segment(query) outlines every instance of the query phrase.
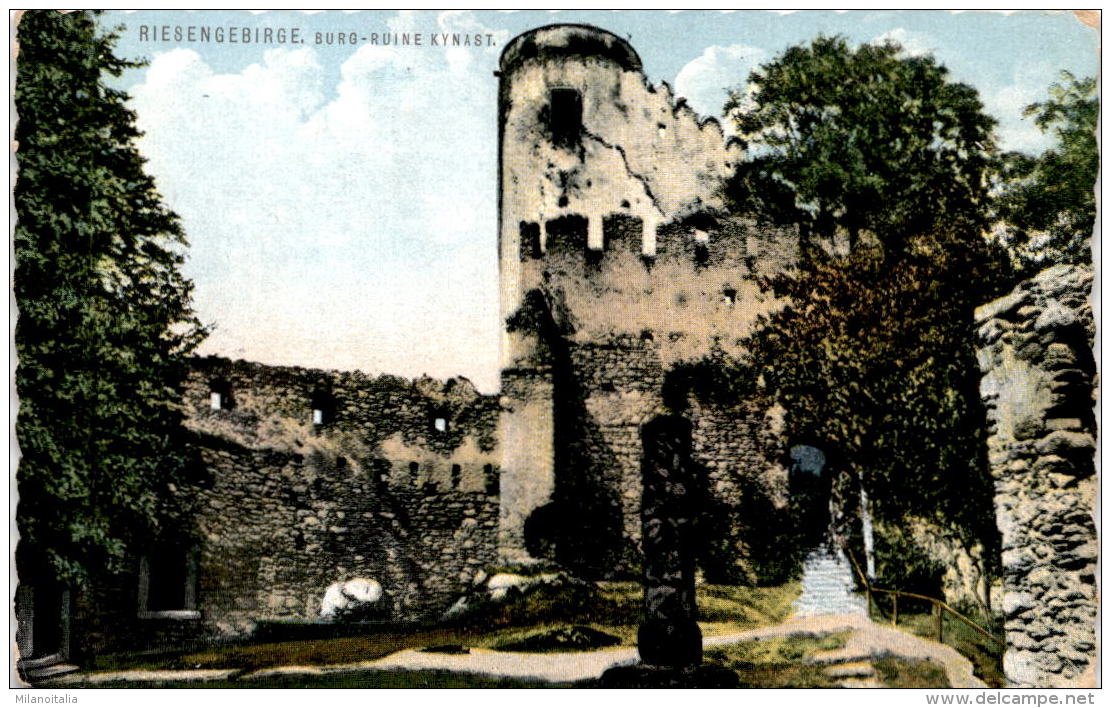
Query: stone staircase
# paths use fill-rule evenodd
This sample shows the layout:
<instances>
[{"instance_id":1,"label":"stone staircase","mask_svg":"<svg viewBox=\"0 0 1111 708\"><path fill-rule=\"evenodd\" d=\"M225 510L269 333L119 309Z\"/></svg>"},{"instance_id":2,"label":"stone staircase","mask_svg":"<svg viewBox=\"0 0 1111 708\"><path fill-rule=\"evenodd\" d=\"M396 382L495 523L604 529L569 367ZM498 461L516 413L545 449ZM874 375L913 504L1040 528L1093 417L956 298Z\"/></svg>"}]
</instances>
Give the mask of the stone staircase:
<instances>
[{"instance_id":1,"label":"stone staircase","mask_svg":"<svg viewBox=\"0 0 1111 708\"><path fill-rule=\"evenodd\" d=\"M853 593L854 580L852 567L843 552L823 546L811 552L804 563L801 595L793 604L796 617L810 617L824 615L844 615L867 616L867 607L865 599ZM878 680L868 652L842 649L816 654L810 658L810 662L824 666L824 673L836 682L838 686L848 688L877 688L883 686Z\"/></svg>"},{"instance_id":2,"label":"stone staircase","mask_svg":"<svg viewBox=\"0 0 1111 708\"><path fill-rule=\"evenodd\" d=\"M801 595L793 604L796 616L803 617L821 615L867 615L866 601L852 592L854 583L853 570L842 550L833 551L825 547L821 547L811 552L803 564L802 589Z\"/></svg>"},{"instance_id":3,"label":"stone staircase","mask_svg":"<svg viewBox=\"0 0 1111 708\"><path fill-rule=\"evenodd\" d=\"M29 683L35 683L61 677L78 671L79 667L64 663L60 655L52 655L36 659L18 660L17 667L20 677Z\"/></svg>"},{"instance_id":4,"label":"stone staircase","mask_svg":"<svg viewBox=\"0 0 1111 708\"><path fill-rule=\"evenodd\" d=\"M843 648L817 653L807 659L807 663L823 666L824 674L834 680L836 686L846 688L883 688L872 662L872 654L864 648L847 646Z\"/></svg>"}]
</instances>

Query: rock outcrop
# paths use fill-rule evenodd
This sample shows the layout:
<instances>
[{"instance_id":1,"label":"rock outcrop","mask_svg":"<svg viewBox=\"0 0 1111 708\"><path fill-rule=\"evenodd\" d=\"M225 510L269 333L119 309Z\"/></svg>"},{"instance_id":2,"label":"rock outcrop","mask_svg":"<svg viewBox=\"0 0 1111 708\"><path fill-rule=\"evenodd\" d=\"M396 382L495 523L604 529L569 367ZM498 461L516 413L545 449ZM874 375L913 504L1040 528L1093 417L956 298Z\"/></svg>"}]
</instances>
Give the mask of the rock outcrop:
<instances>
[{"instance_id":1,"label":"rock outcrop","mask_svg":"<svg viewBox=\"0 0 1111 708\"><path fill-rule=\"evenodd\" d=\"M1095 475L1096 425L1093 407L1098 376L1092 350L1095 326L1089 299L1092 277L1091 268L1061 265L1048 269L1017 287L1011 294L977 309L978 354L982 375L981 392L987 409L989 462L995 482L995 512L1002 540L1003 600L1007 639L1004 669L1011 685L1046 687L1089 684L1096 661L1097 589L1095 579L1098 545L1093 516L1097 483Z\"/></svg>"}]
</instances>

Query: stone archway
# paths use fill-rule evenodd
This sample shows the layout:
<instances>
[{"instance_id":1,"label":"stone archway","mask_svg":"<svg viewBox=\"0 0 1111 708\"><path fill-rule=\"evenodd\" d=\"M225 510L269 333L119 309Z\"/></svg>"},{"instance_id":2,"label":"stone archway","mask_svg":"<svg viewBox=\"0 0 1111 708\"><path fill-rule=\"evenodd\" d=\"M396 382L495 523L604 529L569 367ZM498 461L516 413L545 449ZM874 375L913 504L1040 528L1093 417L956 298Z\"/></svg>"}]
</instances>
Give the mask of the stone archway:
<instances>
[{"instance_id":1,"label":"stone archway","mask_svg":"<svg viewBox=\"0 0 1111 708\"><path fill-rule=\"evenodd\" d=\"M802 544L806 548L813 548L826 540L831 522L831 475L826 452L816 446L808 444L795 444L790 449L789 485L791 499L797 519Z\"/></svg>"}]
</instances>

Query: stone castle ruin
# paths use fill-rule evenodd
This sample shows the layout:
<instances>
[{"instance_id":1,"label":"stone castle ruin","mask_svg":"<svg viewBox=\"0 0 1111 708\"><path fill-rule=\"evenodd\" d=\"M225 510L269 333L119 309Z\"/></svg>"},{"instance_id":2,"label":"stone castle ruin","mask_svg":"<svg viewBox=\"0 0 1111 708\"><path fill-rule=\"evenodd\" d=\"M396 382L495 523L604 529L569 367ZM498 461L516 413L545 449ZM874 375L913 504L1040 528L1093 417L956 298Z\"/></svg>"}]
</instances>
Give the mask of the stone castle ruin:
<instances>
[{"instance_id":1,"label":"stone castle ruin","mask_svg":"<svg viewBox=\"0 0 1111 708\"><path fill-rule=\"evenodd\" d=\"M723 215L718 189L740 155L713 119L702 121L666 87L648 84L635 51L622 39L591 27L558 24L521 35L504 49L499 70L499 143L501 310L507 324L502 343L502 499L498 550L505 559L523 560L546 552L568 563L612 569L639 555L640 427L673 409L692 420L695 458L707 472L714 497L727 507L737 500L740 479L756 479L785 497L786 476L767 411L749 405L705 406L677 391L665 401L668 376L679 365L730 354L758 315L770 307L753 283L753 273L774 271L792 262L798 236Z\"/></svg>"},{"instance_id":2,"label":"stone castle ruin","mask_svg":"<svg viewBox=\"0 0 1111 708\"><path fill-rule=\"evenodd\" d=\"M519 35L502 52L499 68L499 254L503 368L499 395L482 395L465 379L438 381L278 367L213 358L195 360L186 390L187 425L195 433L207 476L199 489L180 491L192 504L197 532L194 546L154 549L136 562L135 577L67 602L67 644L101 648L187 636L241 636L265 621L318 619L326 589L334 600L346 584L371 589L393 619L437 618L494 566L557 563L586 578L640 576L643 433L647 428L683 431L683 439L658 444L685 450L720 524L701 526L702 543L716 547L732 580L756 580L744 531L753 502L780 511L788 502L789 443L782 434L781 411L767 402L698 395L685 372L733 357L758 316L778 306L755 282L795 263L799 234L726 213L718 189L742 156L714 119L702 120L664 85L651 86L631 45L613 34L585 25L551 25ZM1058 685L1080 675L1094 661L1095 561L1092 391L1095 371L1090 355L1091 315L1083 273L1023 289L1015 302L989 304L979 312L985 397L992 417L991 460L997 475L997 510L1004 541L1002 609L1007 613L1008 675L1020 685ZM21 650L36 656L34 625L24 611ZM1019 370L1046 393L1035 404L1023 399Z\"/></svg>"}]
</instances>

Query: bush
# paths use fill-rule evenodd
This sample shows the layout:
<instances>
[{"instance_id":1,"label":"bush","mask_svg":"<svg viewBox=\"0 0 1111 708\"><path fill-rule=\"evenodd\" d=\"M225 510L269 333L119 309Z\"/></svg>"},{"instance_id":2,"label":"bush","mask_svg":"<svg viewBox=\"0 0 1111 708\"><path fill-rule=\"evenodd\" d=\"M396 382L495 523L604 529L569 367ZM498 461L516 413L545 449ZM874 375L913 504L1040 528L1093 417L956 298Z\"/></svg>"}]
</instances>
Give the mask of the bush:
<instances>
[{"instance_id":1,"label":"bush","mask_svg":"<svg viewBox=\"0 0 1111 708\"><path fill-rule=\"evenodd\" d=\"M736 507L714 502L704 513L700 532L704 544L699 557L699 565L704 571L707 582L726 584L753 584L759 586L779 585L798 575L805 550L794 508L776 506L768 491L755 481L743 477L739 482L741 489L741 501Z\"/></svg>"},{"instance_id":2,"label":"bush","mask_svg":"<svg viewBox=\"0 0 1111 708\"><path fill-rule=\"evenodd\" d=\"M877 577L877 584L882 587L916 593L937 598L942 598L944 566L928 555L921 547L917 545L905 530L897 526L884 525L882 533L877 533L875 539L875 554ZM902 598L901 603L908 602L907 610L917 609L928 612L929 604Z\"/></svg>"},{"instance_id":3,"label":"bush","mask_svg":"<svg viewBox=\"0 0 1111 708\"><path fill-rule=\"evenodd\" d=\"M477 587L466 597L466 610L447 620L448 625L479 627L485 629L525 625L537 623L570 622L595 622L613 624L627 619L635 624L637 617L631 617L613 600L603 597L594 583L576 578L565 573L560 573L553 577L522 586L509 588L504 596L495 599L491 597L485 585Z\"/></svg>"}]
</instances>

